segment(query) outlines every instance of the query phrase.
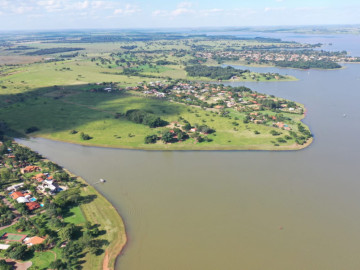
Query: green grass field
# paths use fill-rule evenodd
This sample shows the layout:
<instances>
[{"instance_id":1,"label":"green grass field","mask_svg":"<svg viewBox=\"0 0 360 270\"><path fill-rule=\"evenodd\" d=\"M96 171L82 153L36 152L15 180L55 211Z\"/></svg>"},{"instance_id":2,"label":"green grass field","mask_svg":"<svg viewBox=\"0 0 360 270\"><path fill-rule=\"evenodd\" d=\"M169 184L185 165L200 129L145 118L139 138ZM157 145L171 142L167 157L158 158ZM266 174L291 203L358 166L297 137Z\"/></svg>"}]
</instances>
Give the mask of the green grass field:
<instances>
[{"instance_id":1,"label":"green grass field","mask_svg":"<svg viewBox=\"0 0 360 270\"><path fill-rule=\"evenodd\" d=\"M252 123L244 124L242 120L246 114L230 110L232 119L222 117L215 113L197 108L162 100L146 98L132 94L94 93L88 92L79 87L69 87L71 91L69 95L55 100L52 96L52 92L31 98L19 103L0 108L0 119L6 119L7 124L18 133L24 133L25 129L36 125L40 130L30 135L81 144L127 148L169 150L196 149L200 150L225 149L289 149L299 147L294 145L294 141L290 140L276 147L273 146L274 137L270 133L271 127ZM160 133L164 128L150 128L144 125L132 123L123 118L115 119L115 113L124 113L130 109L138 109L150 111L169 122L177 121L180 116L187 120L192 124L205 124L215 129L217 133L208 136L214 141L210 142L196 143L194 139L189 139L183 142L171 144L158 143L149 145L144 143L145 136ZM80 131L90 135L92 139L84 142L80 137ZM296 129L296 122L300 120L301 115L290 115L295 121L292 128ZM236 129L233 123L236 116L238 119ZM71 134L70 130L77 130L78 134ZM282 131L283 135L288 135L288 131ZM256 129L260 134L254 135ZM264 112L269 114L273 112Z\"/></svg>"},{"instance_id":2,"label":"green grass field","mask_svg":"<svg viewBox=\"0 0 360 270\"><path fill-rule=\"evenodd\" d=\"M72 47L85 48L74 58L53 62L30 63L17 66L0 66L0 120L5 121L11 130L10 135L21 136L27 128L35 126L40 130L30 135L81 144L138 149L173 150L248 149L301 149L290 140L274 148L274 139L270 133L271 127L250 123L246 125L242 122L244 114L230 110L233 118L238 117L238 126L234 130L233 119L223 118L208 111L193 107L189 112L187 106L159 100L149 99L133 94L128 95L97 93L88 92L89 84L108 82L116 82L120 87L134 86L140 83L161 80L166 78L211 81L208 77L189 77L184 69L186 62L192 58L190 53L193 46L222 50L226 48L238 49L245 46L272 45L281 46L281 43L261 42L254 40L206 40L202 38L198 40L170 40L166 41L95 43L27 43L33 50L61 47ZM194 139L172 144L164 144L160 142L150 145L144 144L144 136L161 133L163 128L152 129L146 126L132 123L123 118L115 119L115 113L124 113L130 109L140 109L154 112L168 122L177 121L180 116L187 120L192 124L205 124L217 130L215 135L209 135L213 142L196 143ZM246 73L238 81L278 81L274 78L267 80L263 75L256 73ZM146 75L146 77L128 76L121 74L126 67ZM79 135L80 131L88 134L93 138L84 142ZM42 59L59 57L60 53L48 55L38 56ZM173 64L163 66L154 64L159 60L168 61ZM134 50L127 53L123 46L134 46ZM0 50L0 55L11 56L9 51ZM288 76L279 80L296 80ZM209 65L216 65L215 61L209 61ZM69 134L73 130L77 130L78 134ZM22 57L19 53L11 55ZM152 64L147 61L149 56ZM255 129L259 134L255 135Z\"/></svg>"},{"instance_id":3,"label":"green grass field","mask_svg":"<svg viewBox=\"0 0 360 270\"><path fill-rule=\"evenodd\" d=\"M81 209L85 216L86 220L94 224L99 224L101 225L99 229L106 230L106 234L100 237L100 239L106 240L110 243L106 248L104 253L98 255L86 254L83 269L114 269L116 259L122 250L126 243L127 239L125 231L125 226L122 219L114 207L92 186L87 186L82 189L82 196L96 196L95 200L91 203L82 205Z\"/></svg>"}]
</instances>

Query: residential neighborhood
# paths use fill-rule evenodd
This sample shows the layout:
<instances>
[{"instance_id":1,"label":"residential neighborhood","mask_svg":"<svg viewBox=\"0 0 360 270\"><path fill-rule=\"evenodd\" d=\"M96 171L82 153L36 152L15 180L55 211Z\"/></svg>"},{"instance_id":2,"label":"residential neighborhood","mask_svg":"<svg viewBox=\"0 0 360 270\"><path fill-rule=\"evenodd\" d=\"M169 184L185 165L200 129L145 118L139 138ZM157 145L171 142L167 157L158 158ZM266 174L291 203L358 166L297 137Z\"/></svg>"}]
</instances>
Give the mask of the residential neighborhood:
<instances>
[{"instance_id":1,"label":"residential neighborhood","mask_svg":"<svg viewBox=\"0 0 360 270\"><path fill-rule=\"evenodd\" d=\"M92 239L97 236L97 232L90 235L93 226L85 220L78 205L82 199L79 189L79 183L58 165L43 158L38 154L11 141L0 141L0 260L5 259L6 263L17 266L28 265L24 269L33 265L40 268L33 269L44 269L55 268L60 265L64 269L70 269L71 265L78 265L78 252L73 250L79 247L77 239L87 236L87 243L83 248L89 247L95 252L101 248L99 245L92 247ZM55 260L63 255L68 257L62 260ZM71 239L75 240L70 243Z\"/></svg>"}]
</instances>

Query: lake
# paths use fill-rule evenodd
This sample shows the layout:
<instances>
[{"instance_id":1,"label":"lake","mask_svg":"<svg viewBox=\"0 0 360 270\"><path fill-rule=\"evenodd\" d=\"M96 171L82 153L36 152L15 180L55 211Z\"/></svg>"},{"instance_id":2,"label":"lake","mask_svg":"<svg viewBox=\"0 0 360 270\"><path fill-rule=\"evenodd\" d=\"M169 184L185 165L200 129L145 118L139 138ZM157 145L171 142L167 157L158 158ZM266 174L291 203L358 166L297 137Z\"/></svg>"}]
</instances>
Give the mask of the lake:
<instances>
[{"instance_id":1,"label":"lake","mask_svg":"<svg viewBox=\"0 0 360 270\"><path fill-rule=\"evenodd\" d=\"M273 152L269 151L200 151L166 152L111 149L73 145L39 138L21 142L92 183L101 178L109 180L104 184L96 185L97 189L111 201L125 220L129 241L123 254L119 259L116 268L124 270L196 270L200 269L215 270L245 270L348 269L360 269L359 253L360 249L360 139L360 64L348 64L345 69L328 71L318 70L305 71L290 69L266 68L250 68L265 72L277 72L296 76L300 80L293 82L235 83L231 85L246 85L254 90L302 102L307 108L307 116L304 121L311 129L315 138L312 146L300 151Z\"/></svg>"}]
</instances>

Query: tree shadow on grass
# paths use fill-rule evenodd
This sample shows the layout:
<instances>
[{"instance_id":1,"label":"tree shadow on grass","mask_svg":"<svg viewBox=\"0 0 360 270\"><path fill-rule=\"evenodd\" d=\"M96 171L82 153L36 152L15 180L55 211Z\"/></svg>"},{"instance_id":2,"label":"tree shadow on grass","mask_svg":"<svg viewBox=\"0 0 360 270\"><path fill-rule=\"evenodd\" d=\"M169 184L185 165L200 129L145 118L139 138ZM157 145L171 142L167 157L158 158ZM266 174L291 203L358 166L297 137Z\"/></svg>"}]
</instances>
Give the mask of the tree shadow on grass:
<instances>
[{"instance_id":1,"label":"tree shadow on grass","mask_svg":"<svg viewBox=\"0 0 360 270\"><path fill-rule=\"evenodd\" d=\"M105 121L110 118L115 119L116 114L120 109L122 114L131 109L137 109L147 111L151 111L157 116L161 117L173 115L177 115L181 112L182 108L179 104L174 104L167 101L159 99L143 98L127 93L116 92L112 93L100 93L89 92L94 85L67 85L63 86L39 88L19 94L14 94L0 95L0 120L5 121L7 128L4 134L19 138L25 138L34 134L41 133L49 133L65 131L77 130L88 123ZM39 132L25 134L25 131L33 126L39 129ZM123 119L119 120L119 128L122 122L127 120Z\"/></svg>"},{"instance_id":2,"label":"tree shadow on grass","mask_svg":"<svg viewBox=\"0 0 360 270\"><path fill-rule=\"evenodd\" d=\"M83 196L81 200L80 204L87 204L93 202L97 197L97 195L93 194L91 195Z\"/></svg>"}]
</instances>

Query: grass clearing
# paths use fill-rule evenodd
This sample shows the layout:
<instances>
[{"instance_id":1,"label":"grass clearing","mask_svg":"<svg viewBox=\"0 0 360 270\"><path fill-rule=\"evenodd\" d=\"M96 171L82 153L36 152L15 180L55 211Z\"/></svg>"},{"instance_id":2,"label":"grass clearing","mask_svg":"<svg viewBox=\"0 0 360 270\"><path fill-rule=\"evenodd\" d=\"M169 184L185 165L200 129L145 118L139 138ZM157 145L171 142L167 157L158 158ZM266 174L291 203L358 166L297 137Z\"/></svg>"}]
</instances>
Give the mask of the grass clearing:
<instances>
[{"instance_id":1,"label":"grass clearing","mask_svg":"<svg viewBox=\"0 0 360 270\"><path fill-rule=\"evenodd\" d=\"M105 252L100 255L93 255L89 253L85 256L85 262L82 269L114 269L115 262L117 257L125 245L126 243L126 239L125 226L122 219L116 210L106 198L101 195L93 186L87 186L82 189L82 196L96 196L93 202L81 205L81 208L87 221L89 221L94 224L102 224L99 228L101 230L106 230L106 234L98 238L106 240L110 243L106 248Z\"/></svg>"}]
</instances>

